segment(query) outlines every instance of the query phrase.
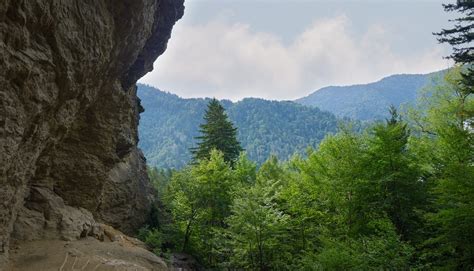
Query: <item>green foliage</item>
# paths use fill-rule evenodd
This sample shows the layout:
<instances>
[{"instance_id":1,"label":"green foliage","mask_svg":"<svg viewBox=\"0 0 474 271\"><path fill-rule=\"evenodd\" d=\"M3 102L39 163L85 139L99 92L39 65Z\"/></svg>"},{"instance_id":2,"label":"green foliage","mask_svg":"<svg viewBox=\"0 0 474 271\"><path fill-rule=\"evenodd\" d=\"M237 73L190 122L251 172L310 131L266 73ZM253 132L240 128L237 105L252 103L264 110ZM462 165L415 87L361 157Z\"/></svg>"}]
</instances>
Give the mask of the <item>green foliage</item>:
<instances>
[{"instance_id":1,"label":"green foliage","mask_svg":"<svg viewBox=\"0 0 474 271\"><path fill-rule=\"evenodd\" d=\"M183 251L196 257L204 268L223 270L398 270L419 269L472 270L474 259L474 175L473 120L474 104L472 96L463 90L459 82L461 67L447 73L445 78L420 99L420 107L408 111L408 119L403 118L393 106L386 121L373 124L362 133L354 132L350 126L342 126L337 134L327 136L316 149L309 149L306 156L295 155L286 162L280 162L276 156L271 156L259 167L243 153L236 159L232 168L220 151L212 150L209 156L179 171L148 170L161 198L151 216L150 227L140 232L140 238L157 253L165 251Z\"/></svg>"},{"instance_id":2,"label":"green foliage","mask_svg":"<svg viewBox=\"0 0 474 271\"><path fill-rule=\"evenodd\" d=\"M165 190L167 186L171 179L172 174L172 170L168 169L159 169L155 167L148 167L147 170L148 175L153 186L157 192L158 194L158 198L162 198L161 197L165 192Z\"/></svg>"},{"instance_id":3,"label":"green foliage","mask_svg":"<svg viewBox=\"0 0 474 271\"><path fill-rule=\"evenodd\" d=\"M448 43L453 46L453 52L450 57L459 65L465 65L466 69L461 72L462 79L459 82L462 87L462 91L468 94L474 94L474 55L472 43L474 40L474 2L471 0L465 0L463 1L458 1L454 4L448 4L444 5L445 10L449 12L457 11L462 16L453 20L455 23L454 27L450 29L444 29L440 32L434 34L439 37L438 40L443 43Z\"/></svg>"},{"instance_id":4,"label":"green foliage","mask_svg":"<svg viewBox=\"0 0 474 271\"><path fill-rule=\"evenodd\" d=\"M326 135L337 131L338 120L333 114L314 108L304 106L291 102L286 102L268 101L260 99L252 99L248 98L234 104L227 110L229 118L233 120L239 130L239 139L246 150L249 158L261 166L272 154L281 160L287 160L295 153L303 154L308 146L316 147L319 143Z\"/></svg>"},{"instance_id":5,"label":"green foliage","mask_svg":"<svg viewBox=\"0 0 474 271\"><path fill-rule=\"evenodd\" d=\"M161 248L163 244L163 234L158 229L154 228L151 229L147 227L140 229L138 233L138 238L146 244L155 254L160 255L162 251L161 252Z\"/></svg>"},{"instance_id":6,"label":"green foliage","mask_svg":"<svg viewBox=\"0 0 474 271\"><path fill-rule=\"evenodd\" d=\"M229 240L228 245L232 252L229 260L230 264L233 268L241 268L247 270L275 270L281 266L281 262L284 258L286 254L282 250L282 245L286 240L287 236L285 232L290 217L279 210L275 201L278 191L276 187L270 183L257 180L257 183L243 192L241 196L235 199L232 206L232 215L228 217L227 222L226 236Z\"/></svg>"},{"instance_id":7,"label":"green foliage","mask_svg":"<svg viewBox=\"0 0 474 271\"><path fill-rule=\"evenodd\" d=\"M373 136L369 138L367 154L367 164L369 182L379 189L376 194L372 195L375 204L388 215L393 222L398 232L406 239L414 239L415 229L419 227L420 218L417 212L420 209L426 204L426 191L424 183L421 180L422 174L417 158L409 152L408 147L409 130L406 123L401 122L395 109L392 109L392 117L388 120L386 124L378 124L373 129Z\"/></svg>"},{"instance_id":8,"label":"green foliage","mask_svg":"<svg viewBox=\"0 0 474 271\"><path fill-rule=\"evenodd\" d=\"M463 90L463 85L459 84L461 68L456 68L446 75L444 84L433 90L432 95L421 100L420 106L426 113L413 113L416 125L415 127L422 135L417 141L420 153L426 157L429 164L430 174L428 179L433 183L432 193L434 203L433 210L426 215L432 229L431 238L426 243L427 252L424 256L429 258L432 264L451 268L466 269L474 267L474 233L472 229L474 225L474 167L474 139L472 121L474 117L474 98L471 94Z\"/></svg>"},{"instance_id":9,"label":"green foliage","mask_svg":"<svg viewBox=\"0 0 474 271\"><path fill-rule=\"evenodd\" d=\"M237 139L237 130L230 121L229 121L224 108L216 99L212 99L209 103L204 116L204 123L200 125L200 136L196 137L199 141L197 147L191 148L194 162L204 159L209 159L212 150L218 150L222 152L224 157L224 160L233 164L243 149Z\"/></svg>"},{"instance_id":10,"label":"green foliage","mask_svg":"<svg viewBox=\"0 0 474 271\"><path fill-rule=\"evenodd\" d=\"M305 158L297 154L287 161L281 163L276 156L271 156L259 168L243 153L235 161L232 168L222 151L212 150L209 156L179 171L170 172L153 169L149 171L151 179L160 192L162 203L155 211L158 223L140 232L139 237L158 253L167 249L187 252L196 257L205 268L219 270L405 270L414 269L469 270L474 267L474 137L472 122L474 109L474 100L459 82L461 67L446 73L446 78L423 96L417 109L408 110L408 119L401 117L395 108L391 106L387 120L373 124L362 133L354 132L350 126L343 126L338 133L326 136L317 149L309 149Z\"/></svg>"},{"instance_id":11,"label":"green foliage","mask_svg":"<svg viewBox=\"0 0 474 271\"><path fill-rule=\"evenodd\" d=\"M307 107L291 102L279 102L248 98L236 103L224 100L220 102L226 110L230 121L238 128L237 138L247 153L249 159L260 165L272 154L283 160L289 159L296 152L303 154L308 146L316 147L326 134L337 132L337 119L333 114L314 108ZM145 155L149 165L161 168L183 168L192 158L189 148L197 146L194 137L199 136L199 127L210 99L184 99L172 94L166 93L145 85L138 85L138 93L145 108L145 112L141 114L139 130L140 140L139 144Z\"/></svg>"},{"instance_id":12,"label":"green foliage","mask_svg":"<svg viewBox=\"0 0 474 271\"><path fill-rule=\"evenodd\" d=\"M372 220L369 224L375 234L368 236L362 236L358 238L328 238L323 240L323 248L320 253L313 254L309 254L301 260L302 269L307 270L406 270L410 267L409 263L413 253L413 248L399 239L391 222L385 218L378 220Z\"/></svg>"},{"instance_id":13,"label":"green foliage","mask_svg":"<svg viewBox=\"0 0 474 271\"><path fill-rule=\"evenodd\" d=\"M444 6L447 11L456 11L461 14L452 29L446 29L437 34L440 42L446 42L454 46L452 57L458 63L454 68L437 74L445 76L419 93L431 75L391 76L373 84L343 87L329 87L297 101L304 104L316 105L342 116L351 116L366 120L386 118L385 122L377 122L358 134L352 127L343 127L335 135L336 118L331 114L289 102L273 102L250 98L235 104L228 101L184 99L140 85L141 95L149 114L142 115L142 146L153 164L161 162L168 167L179 167L191 160L186 150L192 146L200 118L205 112L205 122L201 127L198 147L194 151L195 163L175 172L149 168L149 176L157 190L158 199L150 213L149 226L141 229L138 235L157 255L167 250L182 251L193 254L206 269L241 270L472 270L474 265L474 79L472 67L473 57L473 1L465 0ZM397 109L402 103L412 101L418 97L419 103L404 112L401 117ZM309 146L308 156L300 157L300 151ZM241 149L239 139L249 153L239 155ZM239 129L239 135L231 120Z\"/></svg>"},{"instance_id":14,"label":"green foliage","mask_svg":"<svg viewBox=\"0 0 474 271\"><path fill-rule=\"evenodd\" d=\"M248 159L248 158L245 152L243 152L239 157L235 165L235 170L234 172L235 178L238 184L246 185L250 185L254 184L256 180L256 176L257 168L256 163L255 163Z\"/></svg>"},{"instance_id":15,"label":"green foliage","mask_svg":"<svg viewBox=\"0 0 474 271\"><path fill-rule=\"evenodd\" d=\"M223 153L216 150L212 150L209 159L201 159L199 163L175 174L172 179L170 186L169 202L174 221L180 232L181 245L179 246L182 251L189 252L199 255L204 262L210 266L216 265L219 259L219 252L217 248L218 239L215 231L223 227L225 218L229 216L230 212L230 207L233 199L232 194L232 188L235 184L231 169L229 164L225 162Z\"/></svg>"},{"instance_id":16,"label":"green foliage","mask_svg":"<svg viewBox=\"0 0 474 271\"><path fill-rule=\"evenodd\" d=\"M356 234L369 218L371 214L369 202L364 200L364 196L373 194L375 187L369 185L366 176L364 157L365 137L345 130L334 136L330 136L322 142L318 151L312 153L303 168L303 176L310 179L317 187L319 191L319 197L326 211L328 223L334 223L344 225L341 234L348 232Z\"/></svg>"},{"instance_id":17,"label":"green foliage","mask_svg":"<svg viewBox=\"0 0 474 271\"><path fill-rule=\"evenodd\" d=\"M446 84L435 92L434 98L428 100L428 113L424 122L420 127L429 126L435 138L431 140L424 138L437 151L433 151L433 178L436 182L434 189L436 210L428 215L428 220L433 224L434 232L432 237L428 242L429 248L436 247L436 251L428 250L427 254L434 258L435 265L453 269L466 270L474 268L474 144L474 71L473 67L474 55L472 44L474 37L474 1L467 0L445 5L445 11L456 11L463 15L453 20L455 24L452 29L444 29L438 34L440 42L446 42L453 46L453 53L451 57L459 66L446 76Z\"/></svg>"}]
</instances>

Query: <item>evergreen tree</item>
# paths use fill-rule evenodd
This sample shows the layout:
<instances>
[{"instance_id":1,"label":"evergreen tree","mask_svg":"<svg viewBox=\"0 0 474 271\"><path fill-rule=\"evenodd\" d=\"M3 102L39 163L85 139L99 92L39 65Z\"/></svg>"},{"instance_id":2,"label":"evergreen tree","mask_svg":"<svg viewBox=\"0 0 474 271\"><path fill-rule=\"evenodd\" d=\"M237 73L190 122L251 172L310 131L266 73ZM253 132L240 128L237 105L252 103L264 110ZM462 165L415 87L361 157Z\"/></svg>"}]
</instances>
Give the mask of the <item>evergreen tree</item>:
<instances>
[{"instance_id":1,"label":"evergreen tree","mask_svg":"<svg viewBox=\"0 0 474 271\"><path fill-rule=\"evenodd\" d=\"M407 124L402 121L397 111L394 107L390 107L391 118L387 119L385 124L379 124L373 127L372 131L373 135L368 139L367 163L366 168L370 182L368 185L378 187L376 194L365 194L367 202L373 201L379 207L380 211L384 211L394 224L398 233L402 235L403 239L413 240L420 218L417 214L417 210L426 204L425 200L426 196L424 188L424 184L421 180L422 174L418 162L408 149L408 142L410 134Z\"/></svg>"},{"instance_id":2,"label":"evergreen tree","mask_svg":"<svg viewBox=\"0 0 474 271\"><path fill-rule=\"evenodd\" d=\"M470 269L474 268L474 235L472 229L474 222L474 191L473 178L474 174L473 163L474 152L473 143L473 134L474 112L473 108L474 80L474 49L473 45L474 37L474 0L458 0L456 4L444 5L446 11L457 11L463 16L453 20L455 24L452 29L444 29L439 33L435 33L440 37L439 42L446 42L453 46L453 53L450 57L463 68L460 80L448 74L447 81L449 85L445 88L444 96L449 99L435 100L438 108L446 110L443 116L439 112L431 111L431 119L434 123L433 127L437 137L435 141L439 152L435 160L437 180L436 186L439 208L438 212L433 215L432 220L437 223L441 230L436 239L439 243L440 247L446 249L438 253L450 255L449 268ZM446 261L440 263L446 266Z\"/></svg>"},{"instance_id":3,"label":"evergreen tree","mask_svg":"<svg viewBox=\"0 0 474 271\"><path fill-rule=\"evenodd\" d=\"M427 246L430 250L427 254L432 258L435 265L439 265L448 269L467 270L474 268L474 211L474 136L472 128L468 122L474 111L474 96L467 94L458 83L460 79L459 69L453 69L446 74L444 84L437 87L430 93L425 107L427 112L423 125L431 133L424 136L420 145L427 145L427 150L432 167L431 178L434 183L435 211L427 217L435 230ZM437 247L436 251L433 247Z\"/></svg>"},{"instance_id":4,"label":"evergreen tree","mask_svg":"<svg viewBox=\"0 0 474 271\"><path fill-rule=\"evenodd\" d=\"M440 32L434 34L440 37L437 39L442 43L448 43L453 46L453 54L450 56L456 63L467 66L467 70L462 74L463 78L460 82L463 86L463 90L469 93L474 93L474 69L473 65L474 59L474 48L472 43L474 40L474 0L458 0L456 4L449 4L443 5L447 12L451 12L456 11L464 15L462 17L451 20L455 22L454 28L448 29L444 29Z\"/></svg>"},{"instance_id":5,"label":"evergreen tree","mask_svg":"<svg viewBox=\"0 0 474 271\"><path fill-rule=\"evenodd\" d=\"M201 136L196 137L199 141L197 147L191 149L195 163L199 160L209 158L211 151L214 149L221 151L224 156L224 160L233 164L243 150L237 138L237 130L229 120L222 105L216 99L212 99L209 103L204 118L205 123L200 125L200 130Z\"/></svg>"}]
</instances>

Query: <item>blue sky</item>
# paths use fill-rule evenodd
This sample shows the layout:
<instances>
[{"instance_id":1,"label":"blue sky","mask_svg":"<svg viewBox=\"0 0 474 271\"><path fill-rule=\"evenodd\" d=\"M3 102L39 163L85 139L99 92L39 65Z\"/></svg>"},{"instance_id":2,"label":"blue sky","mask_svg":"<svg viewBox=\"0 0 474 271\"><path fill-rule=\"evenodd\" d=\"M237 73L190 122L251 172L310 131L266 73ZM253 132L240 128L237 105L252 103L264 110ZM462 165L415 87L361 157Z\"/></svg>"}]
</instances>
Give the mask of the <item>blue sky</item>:
<instances>
[{"instance_id":1,"label":"blue sky","mask_svg":"<svg viewBox=\"0 0 474 271\"><path fill-rule=\"evenodd\" d=\"M427 73L449 67L450 61L442 58L450 53L449 46L439 44L431 33L450 26L448 20L454 16L444 12L440 4L447 1L427 0L227 0L187 0L184 18L176 26L166 52L155 62L154 69L140 81L184 97L213 97L237 100L247 97L259 97L269 99L282 100L299 98L327 85L346 85L371 82L393 73Z\"/></svg>"}]
</instances>

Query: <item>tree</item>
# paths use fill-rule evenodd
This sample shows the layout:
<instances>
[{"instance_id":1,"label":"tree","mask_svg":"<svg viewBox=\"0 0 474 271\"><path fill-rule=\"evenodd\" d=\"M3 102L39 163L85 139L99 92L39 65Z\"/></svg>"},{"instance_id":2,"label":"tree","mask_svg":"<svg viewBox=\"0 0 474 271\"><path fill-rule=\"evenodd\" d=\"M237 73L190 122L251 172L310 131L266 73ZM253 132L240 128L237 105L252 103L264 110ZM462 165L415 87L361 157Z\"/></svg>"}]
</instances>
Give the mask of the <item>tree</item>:
<instances>
[{"instance_id":1,"label":"tree","mask_svg":"<svg viewBox=\"0 0 474 271\"><path fill-rule=\"evenodd\" d=\"M238 159L235 163L235 168L234 173L236 181L241 185L252 185L255 183L257 171L257 167L256 163L250 160L247 156L245 152L242 152Z\"/></svg>"},{"instance_id":2,"label":"tree","mask_svg":"<svg viewBox=\"0 0 474 271\"><path fill-rule=\"evenodd\" d=\"M285 263L282 247L286 241L289 241L285 234L289 218L286 214L279 210L276 201L279 189L277 181L273 180L265 180L260 174L254 186L248 188L235 199L232 206L232 215L228 217L227 222L229 226L226 232L229 245L232 251L230 259L231 266L248 270L284 270L282 263Z\"/></svg>"},{"instance_id":3,"label":"tree","mask_svg":"<svg viewBox=\"0 0 474 271\"><path fill-rule=\"evenodd\" d=\"M176 242L180 250L184 252L188 251L192 234L197 226L199 218L202 216L203 210L201 204L200 189L192 173L191 168L186 168L173 174L168 193L165 198L173 218L174 223L180 235L178 239L182 239L182 243Z\"/></svg>"},{"instance_id":4,"label":"tree","mask_svg":"<svg viewBox=\"0 0 474 271\"><path fill-rule=\"evenodd\" d=\"M209 158L211 151L214 149L221 151L224 156L224 160L233 164L243 150L236 136L237 134L237 130L229 120L222 105L216 99L212 99L209 103L204 118L205 123L200 125L200 136L196 137L199 141L197 147L191 149L195 162L200 161L198 160Z\"/></svg>"},{"instance_id":5,"label":"tree","mask_svg":"<svg viewBox=\"0 0 474 271\"><path fill-rule=\"evenodd\" d=\"M473 67L474 57L474 48L472 43L474 40L474 0L458 0L456 4L449 4L443 5L447 12L457 11L465 16L453 20L455 23L454 27L450 29L443 29L440 33L435 33L438 37L439 42L444 43L448 43L453 46L453 53L450 57L457 63L462 65L466 65L467 70L462 75L463 79L459 82L464 86L463 91L470 93L474 93L474 71Z\"/></svg>"},{"instance_id":6,"label":"tree","mask_svg":"<svg viewBox=\"0 0 474 271\"><path fill-rule=\"evenodd\" d=\"M325 192L319 184L303 172L306 167L307 161L296 154L291 160L286 163L284 177L288 181L285 181L277 200L282 211L292 219L288 222L287 233L288 236L285 242L289 252L293 255L303 255L309 251L314 251L320 248L321 244L320 240L321 228L323 225L327 225L329 215L326 214L325 209L326 205L323 196ZM300 257L290 257L293 265L300 261ZM294 266L291 270L300 270L305 269Z\"/></svg>"},{"instance_id":7,"label":"tree","mask_svg":"<svg viewBox=\"0 0 474 271\"><path fill-rule=\"evenodd\" d=\"M392 109L392 117L384 124L379 124L381 129L392 125L397 127L380 141L374 133L361 135L353 133L346 126L336 135L327 137L321 144L319 149L310 154L307 162L299 164L302 174L300 182L310 180L301 189L294 191L296 180L290 183L294 192L286 197L290 207L291 223L290 228L305 226L306 243L311 242L304 252L294 253L303 257L293 270L367 270L408 269L413 249L409 244L401 240L395 224L388 214L396 199L405 200L404 195L400 195L397 190L390 187L383 181L394 179L394 184L402 175L387 169L387 159L392 155L396 155L398 150L405 156L406 136L400 136L398 114ZM371 152L376 150L375 145L385 149L384 156L373 157ZM398 156L393 159L405 161ZM311 194L304 194L309 190ZM407 181L417 180L412 178ZM399 181L405 181L404 177Z\"/></svg>"},{"instance_id":8,"label":"tree","mask_svg":"<svg viewBox=\"0 0 474 271\"><path fill-rule=\"evenodd\" d=\"M212 150L209 159L202 159L196 164L174 174L170 186L168 198L170 203L170 208L175 222L181 234L182 243L178 246L183 251L192 253L199 256L209 266L214 266L220 261L219 256L219 236L215 233L225 226L225 220L230 214L230 206L233 200L232 191L235 183L233 173L228 163L224 161L222 151Z\"/></svg>"},{"instance_id":9,"label":"tree","mask_svg":"<svg viewBox=\"0 0 474 271\"><path fill-rule=\"evenodd\" d=\"M306 164L303 168L303 173L315 183L317 183L321 205L329 215L327 218L330 222L339 225L334 232L338 235L358 235L368 220L370 215L369 208L363 197L365 193L374 194L375 187L367 185L367 174L364 161L364 154L365 150L364 145L365 137L354 133L344 128L342 131L335 135L329 136L322 142L318 150L310 155Z\"/></svg>"},{"instance_id":10,"label":"tree","mask_svg":"<svg viewBox=\"0 0 474 271\"><path fill-rule=\"evenodd\" d=\"M366 236L362 235L353 237L342 236L320 237L323 239L322 248L316 253L306 253L303 257L300 265L297 270L395 270L410 270L410 262L413 252L413 248L405 242L401 241L392 224L389 219L372 219L367 223L373 234Z\"/></svg>"},{"instance_id":11,"label":"tree","mask_svg":"<svg viewBox=\"0 0 474 271\"><path fill-rule=\"evenodd\" d=\"M373 127L371 137L369 137L368 144L366 167L370 185L378 188L376 193L371 195L367 194L365 196L368 202L372 201L377 205L380 210L385 212L394 224L398 233L402 235L405 240L414 238L414 234L420 220L417 210L426 204L425 200L426 196L424 182L420 181L422 176L421 170L416 158L408 148L408 142L410 134L407 124L402 121L397 111L394 107L390 107L390 111L391 117L383 124L378 124Z\"/></svg>"},{"instance_id":12,"label":"tree","mask_svg":"<svg viewBox=\"0 0 474 271\"><path fill-rule=\"evenodd\" d=\"M427 145L426 149L431 167L430 179L434 183L433 194L435 198L435 210L427 216L434 229L432 237L427 243L428 252L426 257L436 265L440 265L449 269L467 270L474 268L474 206L474 134L469 120L473 119L474 105L474 97L463 90L463 86L458 83L461 77L459 67L449 71L445 76L444 83L440 84L430 92L423 106L427 113L419 121L428 133L423 134L422 145Z\"/></svg>"}]
</instances>

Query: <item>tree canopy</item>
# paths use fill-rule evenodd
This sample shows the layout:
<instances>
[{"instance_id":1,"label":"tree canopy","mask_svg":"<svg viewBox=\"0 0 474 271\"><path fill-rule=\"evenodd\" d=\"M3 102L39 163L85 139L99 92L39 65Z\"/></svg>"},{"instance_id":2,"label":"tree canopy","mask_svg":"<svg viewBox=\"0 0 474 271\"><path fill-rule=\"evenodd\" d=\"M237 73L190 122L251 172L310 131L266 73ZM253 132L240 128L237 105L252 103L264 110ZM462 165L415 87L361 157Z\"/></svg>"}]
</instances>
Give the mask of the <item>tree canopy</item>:
<instances>
[{"instance_id":1,"label":"tree canopy","mask_svg":"<svg viewBox=\"0 0 474 271\"><path fill-rule=\"evenodd\" d=\"M226 160L223 152L213 149L209 155L181 170L172 172L169 179L167 172L151 173L160 192L161 206L153 217L159 221L142 232L141 238L158 251L183 251L196 257L204 268L222 270L382 270L433 269L468 270L474 268L474 167L473 132L466 124L466 114L474 109L472 96L465 97L459 82L461 68L455 68L446 74L446 78L427 93L409 114L400 113L393 107L389 109L390 117L383 122L376 123L361 132L356 132L349 126L342 126L336 134L326 136L317 149L311 149L305 157L296 154L288 161L282 162L272 155L259 168L242 153L234 162L233 166Z\"/></svg>"},{"instance_id":2,"label":"tree canopy","mask_svg":"<svg viewBox=\"0 0 474 271\"><path fill-rule=\"evenodd\" d=\"M417 105L401 113L394 107L387 108L390 116L384 121L374 123L362 131L356 131L349 125L342 125L337 133L327 135L317 148L309 149L306 156L295 154L290 160L282 162L272 155L259 167L245 156L236 139L236 130L228 120L223 107L214 99L207 110L195 162L182 170L169 174L163 171L150 171L162 198L162 208L150 215L150 226L140 231L140 237L157 253L164 251L182 251L194 255L205 269L224 270L472 270L474 265L474 131L472 123L474 116L474 101L471 81L467 80L472 62L469 58L473 50L456 49L453 58L459 63L447 72L440 81L421 95ZM444 6L449 10L457 10L472 16L472 1L467 0ZM466 35L472 28L461 29L458 25L454 30L444 30L440 35ZM445 40L455 45L463 44L467 37L452 37Z\"/></svg>"},{"instance_id":3,"label":"tree canopy","mask_svg":"<svg viewBox=\"0 0 474 271\"><path fill-rule=\"evenodd\" d=\"M449 43L453 48L453 52L450 57L457 63L461 65L465 65L466 70L462 72L462 80L460 81L463 85L463 91L470 93L474 93L474 69L473 65L474 61L474 48L473 44L474 38L474 1L470 0L458 0L456 3L443 5L447 12L456 12L462 15L461 16L453 20L454 26L449 29L444 29L436 34L440 43Z\"/></svg>"},{"instance_id":4,"label":"tree canopy","mask_svg":"<svg viewBox=\"0 0 474 271\"><path fill-rule=\"evenodd\" d=\"M225 161L233 164L243 150L237 138L237 129L229 120L223 106L216 99L212 99L209 103L204 116L204 123L200 125L200 136L195 138L199 140L196 147L190 149L192 153L194 162L204 159L209 158L212 150L218 150L222 152Z\"/></svg>"}]
</instances>

